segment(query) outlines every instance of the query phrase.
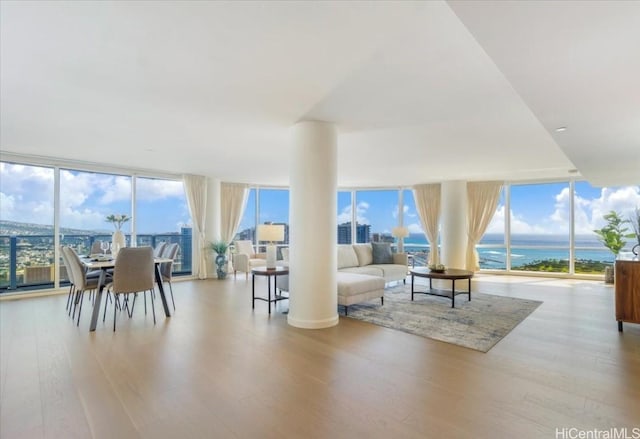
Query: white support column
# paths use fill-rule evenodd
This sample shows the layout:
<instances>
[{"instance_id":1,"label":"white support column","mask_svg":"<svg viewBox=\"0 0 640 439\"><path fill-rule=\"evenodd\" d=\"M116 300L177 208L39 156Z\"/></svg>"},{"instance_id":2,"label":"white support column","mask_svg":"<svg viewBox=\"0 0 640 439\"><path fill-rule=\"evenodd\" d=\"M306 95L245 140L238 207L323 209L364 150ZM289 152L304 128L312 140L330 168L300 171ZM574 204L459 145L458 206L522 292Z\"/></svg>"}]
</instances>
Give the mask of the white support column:
<instances>
[{"instance_id":1,"label":"white support column","mask_svg":"<svg viewBox=\"0 0 640 439\"><path fill-rule=\"evenodd\" d=\"M331 123L304 121L293 126L291 130L290 209L289 221L290 227L290 261L289 266L290 306L287 323L295 327L313 329L330 327L338 324L337 303L337 285L336 281L337 265L336 245L337 239L337 218L336 214L337 192L337 130Z\"/></svg>"},{"instance_id":2,"label":"white support column","mask_svg":"<svg viewBox=\"0 0 640 439\"><path fill-rule=\"evenodd\" d=\"M220 179L212 178L207 178L207 213L205 226L206 240L207 247L210 242L221 239L221 183ZM217 278L216 267L214 261L215 256L211 250L206 250L207 270L207 278Z\"/></svg>"},{"instance_id":3,"label":"white support column","mask_svg":"<svg viewBox=\"0 0 640 439\"><path fill-rule=\"evenodd\" d=\"M467 198L466 181L448 181L441 184L441 207L442 211L441 216L441 262L448 267L464 269L465 266L466 250L468 240L467 229Z\"/></svg>"},{"instance_id":4,"label":"white support column","mask_svg":"<svg viewBox=\"0 0 640 439\"><path fill-rule=\"evenodd\" d=\"M403 191L404 191L401 187L398 192L398 224L397 222L398 227L404 227L404 202ZM397 252L400 253L404 253L404 236L399 238L398 237Z\"/></svg>"}]
</instances>

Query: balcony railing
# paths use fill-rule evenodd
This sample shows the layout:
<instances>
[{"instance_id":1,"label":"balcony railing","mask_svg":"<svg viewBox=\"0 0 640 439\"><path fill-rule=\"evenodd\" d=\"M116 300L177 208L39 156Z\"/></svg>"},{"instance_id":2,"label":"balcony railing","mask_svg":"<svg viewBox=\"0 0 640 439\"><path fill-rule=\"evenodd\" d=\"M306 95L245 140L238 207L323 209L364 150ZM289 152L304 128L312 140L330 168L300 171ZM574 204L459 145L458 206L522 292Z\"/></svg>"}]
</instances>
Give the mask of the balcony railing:
<instances>
[{"instance_id":1,"label":"balcony railing","mask_svg":"<svg viewBox=\"0 0 640 439\"><path fill-rule=\"evenodd\" d=\"M54 250L54 235L0 235L0 293L50 288L54 288L56 269L60 266L59 286L69 285L66 269L61 260L56 265ZM181 247L173 265L173 276L190 275L192 271L191 253L192 247L192 240L189 234L138 234L136 238L137 246L150 246L154 247L161 242L176 243ZM73 235L65 234L61 241L61 245L71 246L79 254L89 254L93 244L96 240L111 241L111 235L102 235L98 234L90 235ZM131 235L126 235L127 245L131 243Z\"/></svg>"}]
</instances>

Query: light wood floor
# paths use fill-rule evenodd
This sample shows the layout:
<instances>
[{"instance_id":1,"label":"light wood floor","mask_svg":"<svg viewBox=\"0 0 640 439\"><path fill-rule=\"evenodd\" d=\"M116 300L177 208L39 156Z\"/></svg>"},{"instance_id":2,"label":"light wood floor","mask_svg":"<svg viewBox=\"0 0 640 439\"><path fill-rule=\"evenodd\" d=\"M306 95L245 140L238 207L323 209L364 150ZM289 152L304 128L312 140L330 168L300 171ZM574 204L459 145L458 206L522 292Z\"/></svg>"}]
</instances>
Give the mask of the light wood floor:
<instances>
[{"instance_id":1,"label":"light wood floor","mask_svg":"<svg viewBox=\"0 0 640 439\"><path fill-rule=\"evenodd\" d=\"M473 290L545 301L538 309L486 354L342 317L338 326L322 330L302 330L287 326L284 301L270 317L263 301L252 312L250 282L238 275L238 280L173 282L178 311L168 320L157 303L158 322L155 326L138 302L133 320L119 314L117 332L112 333L112 313L94 334L88 332L90 307L84 309L79 329L65 313L66 295L0 301L0 438L368 438L555 438L556 428L606 429L614 427L640 427L640 325L625 324L624 333L618 333L613 310L613 288L600 282L490 276L475 277ZM258 288L265 288L264 279L257 279Z\"/></svg>"}]
</instances>

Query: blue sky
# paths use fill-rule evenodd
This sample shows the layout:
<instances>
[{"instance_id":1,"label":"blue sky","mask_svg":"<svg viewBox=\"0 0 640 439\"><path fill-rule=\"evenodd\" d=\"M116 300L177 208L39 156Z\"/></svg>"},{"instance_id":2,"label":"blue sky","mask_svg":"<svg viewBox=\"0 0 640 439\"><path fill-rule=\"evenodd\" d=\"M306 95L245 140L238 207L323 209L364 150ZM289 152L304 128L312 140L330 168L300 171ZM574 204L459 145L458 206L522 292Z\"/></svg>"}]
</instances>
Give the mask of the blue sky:
<instances>
[{"instance_id":1,"label":"blue sky","mask_svg":"<svg viewBox=\"0 0 640 439\"><path fill-rule=\"evenodd\" d=\"M127 176L61 170L61 227L108 231L114 228L103 220L109 214L131 214L131 178ZM53 169L0 163L0 219L41 224L53 224ZM511 186L511 227L513 233L544 234L568 233L570 198L568 182ZM181 181L139 178L137 182L137 203L138 233L178 232L182 225L191 223ZM595 188L584 182L576 182L575 224L577 234L589 234L604 223L601 216L613 209L628 216L633 208L640 205L640 186L614 188ZM398 190L369 190L357 192L356 211L358 222L372 225L372 232L389 232L398 222ZM260 189L260 222L288 222L288 190ZM404 223L412 233L422 233L410 190L404 190ZM336 212L338 224L351 219L350 192L339 192ZM255 190L252 189L240 230L253 226L255 221ZM504 229L505 208L502 200L488 229L488 233L502 233ZM124 231L130 231L130 224L125 224Z\"/></svg>"},{"instance_id":2,"label":"blue sky","mask_svg":"<svg viewBox=\"0 0 640 439\"><path fill-rule=\"evenodd\" d=\"M567 234L570 220L570 192L568 183L552 183L548 184L515 185L511 187L511 227L512 233L528 234ZM575 182L576 193L575 204L575 228L576 234L591 234L593 230L604 225L603 215L614 210L628 217L636 206L640 206L640 186L632 186L608 188L600 188L592 187L588 182ZM504 228L505 207L503 202L498 208L493 220L489 227L488 232L502 232Z\"/></svg>"}]
</instances>

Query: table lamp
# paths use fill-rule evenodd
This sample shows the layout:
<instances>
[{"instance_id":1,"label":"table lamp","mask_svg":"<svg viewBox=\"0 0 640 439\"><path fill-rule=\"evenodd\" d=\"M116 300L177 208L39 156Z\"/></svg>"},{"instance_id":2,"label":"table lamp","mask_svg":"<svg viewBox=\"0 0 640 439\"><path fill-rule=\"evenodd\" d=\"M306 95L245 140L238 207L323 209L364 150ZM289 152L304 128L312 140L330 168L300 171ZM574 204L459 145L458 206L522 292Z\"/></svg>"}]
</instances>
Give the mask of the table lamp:
<instances>
[{"instance_id":1,"label":"table lamp","mask_svg":"<svg viewBox=\"0 0 640 439\"><path fill-rule=\"evenodd\" d=\"M402 253L404 252L403 243L403 239L408 236L409 236L409 229L403 226L397 226L392 229L392 233L391 234L398 239L398 253Z\"/></svg>"},{"instance_id":2,"label":"table lamp","mask_svg":"<svg viewBox=\"0 0 640 439\"><path fill-rule=\"evenodd\" d=\"M284 225L280 224L262 224L258 226L258 240L268 242L266 249L266 267L269 269L273 269L276 267L277 249L274 242L279 241L279 242L284 241Z\"/></svg>"}]
</instances>

